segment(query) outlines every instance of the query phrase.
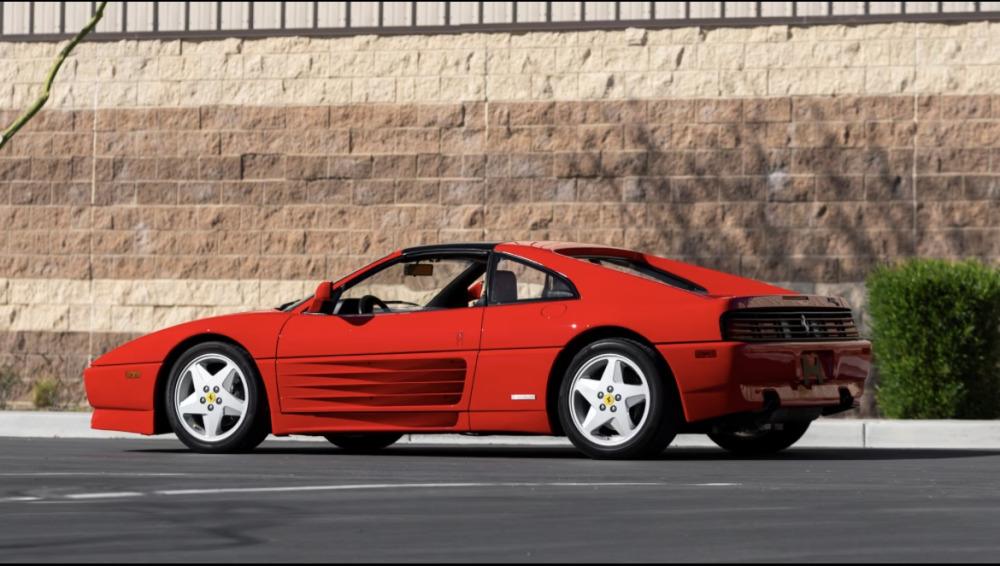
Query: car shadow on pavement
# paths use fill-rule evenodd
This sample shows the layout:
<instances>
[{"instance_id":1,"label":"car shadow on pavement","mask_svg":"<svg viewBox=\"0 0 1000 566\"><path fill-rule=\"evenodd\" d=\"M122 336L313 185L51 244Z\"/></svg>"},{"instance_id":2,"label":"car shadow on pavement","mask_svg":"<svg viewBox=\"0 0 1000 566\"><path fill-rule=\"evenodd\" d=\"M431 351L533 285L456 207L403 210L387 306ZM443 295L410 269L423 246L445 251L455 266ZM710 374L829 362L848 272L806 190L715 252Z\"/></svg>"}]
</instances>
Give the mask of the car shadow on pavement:
<instances>
[{"instance_id":1,"label":"car shadow on pavement","mask_svg":"<svg viewBox=\"0 0 1000 566\"><path fill-rule=\"evenodd\" d=\"M849 449L827 448L793 448L774 455L751 457L734 455L717 448L669 448L651 461L724 461L757 460L784 461L868 461L891 460L926 460L1000 456L1000 450L952 449L909 449L853 448ZM239 455L245 457L276 455L280 456L299 455L379 458L424 457L561 459L586 459L587 457L571 447L549 446L425 446L416 445L396 446L376 452L361 454L348 452L338 448L312 445L282 445L270 444L258 448L251 453ZM147 453L188 453L188 449L180 448L164 449L136 449L128 452Z\"/></svg>"}]
</instances>

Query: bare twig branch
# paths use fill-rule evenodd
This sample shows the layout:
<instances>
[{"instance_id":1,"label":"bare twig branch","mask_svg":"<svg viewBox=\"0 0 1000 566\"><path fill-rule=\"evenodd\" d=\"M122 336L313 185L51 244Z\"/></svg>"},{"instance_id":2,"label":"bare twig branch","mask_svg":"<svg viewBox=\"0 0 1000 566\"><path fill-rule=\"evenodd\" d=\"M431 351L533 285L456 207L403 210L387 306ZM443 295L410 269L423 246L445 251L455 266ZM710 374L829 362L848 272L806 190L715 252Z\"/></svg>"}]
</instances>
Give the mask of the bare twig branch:
<instances>
[{"instance_id":1,"label":"bare twig branch","mask_svg":"<svg viewBox=\"0 0 1000 566\"><path fill-rule=\"evenodd\" d=\"M103 16L105 8L108 2L99 3L92 17L86 26L63 48L54 62L48 74L41 94L27 111L22 114L16 121L0 134L0 149L29 121L38 113L48 100L53 82L63 63L77 45L95 28Z\"/></svg>"}]
</instances>

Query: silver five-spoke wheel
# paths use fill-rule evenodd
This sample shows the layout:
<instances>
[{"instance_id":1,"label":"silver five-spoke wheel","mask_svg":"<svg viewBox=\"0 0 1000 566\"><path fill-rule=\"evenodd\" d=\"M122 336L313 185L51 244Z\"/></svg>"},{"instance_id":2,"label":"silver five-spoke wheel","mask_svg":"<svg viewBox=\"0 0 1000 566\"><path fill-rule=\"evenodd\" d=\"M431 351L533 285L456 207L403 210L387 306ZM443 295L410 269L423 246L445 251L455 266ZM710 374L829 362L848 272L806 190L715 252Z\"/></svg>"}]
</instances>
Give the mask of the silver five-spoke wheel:
<instances>
[{"instance_id":1,"label":"silver five-spoke wheel","mask_svg":"<svg viewBox=\"0 0 1000 566\"><path fill-rule=\"evenodd\" d=\"M655 349L639 341L621 337L596 340L577 351L565 368L559 390L557 409L560 428L578 449L593 458L638 458L651 457L661 453L674 437L679 429L681 414L677 395L666 365Z\"/></svg>"},{"instance_id":2,"label":"silver five-spoke wheel","mask_svg":"<svg viewBox=\"0 0 1000 566\"><path fill-rule=\"evenodd\" d=\"M226 440L238 430L246 417L249 390L247 378L235 361L220 353L208 353L191 360L181 371L180 378L176 381L175 408L179 422L186 432L200 441L214 443Z\"/></svg>"},{"instance_id":3,"label":"silver five-spoke wheel","mask_svg":"<svg viewBox=\"0 0 1000 566\"><path fill-rule=\"evenodd\" d=\"M590 441L601 446L616 446L626 443L642 430L649 413L650 388L646 375L638 365L627 357L614 353L607 353L592 358L579 369L574 376L570 390L569 407L573 422L579 432Z\"/></svg>"}]
</instances>

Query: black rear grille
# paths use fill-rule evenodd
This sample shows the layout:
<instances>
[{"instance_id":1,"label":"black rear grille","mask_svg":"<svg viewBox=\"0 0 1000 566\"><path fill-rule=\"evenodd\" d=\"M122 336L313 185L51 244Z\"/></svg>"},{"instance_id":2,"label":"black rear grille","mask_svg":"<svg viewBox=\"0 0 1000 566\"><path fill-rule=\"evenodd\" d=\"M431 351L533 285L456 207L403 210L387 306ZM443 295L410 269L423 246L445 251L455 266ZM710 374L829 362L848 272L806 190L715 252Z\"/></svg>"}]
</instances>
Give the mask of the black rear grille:
<instances>
[{"instance_id":1,"label":"black rear grille","mask_svg":"<svg viewBox=\"0 0 1000 566\"><path fill-rule=\"evenodd\" d=\"M860 335L850 310L846 309L798 310L766 309L747 309L727 312L723 317L722 323L724 339L732 341L759 342L830 341L859 339Z\"/></svg>"}]
</instances>

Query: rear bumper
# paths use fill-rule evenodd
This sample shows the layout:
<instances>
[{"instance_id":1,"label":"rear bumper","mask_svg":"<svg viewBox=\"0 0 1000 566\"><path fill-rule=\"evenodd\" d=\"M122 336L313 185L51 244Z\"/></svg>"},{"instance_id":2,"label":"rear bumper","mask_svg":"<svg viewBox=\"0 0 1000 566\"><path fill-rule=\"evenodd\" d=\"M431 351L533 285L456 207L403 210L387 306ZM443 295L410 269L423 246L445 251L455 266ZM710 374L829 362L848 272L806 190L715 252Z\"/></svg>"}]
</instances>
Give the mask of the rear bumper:
<instances>
[{"instance_id":1,"label":"rear bumper","mask_svg":"<svg viewBox=\"0 0 1000 566\"><path fill-rule=\"evenodd\" d=\"M690 344L660 345L659 349L675 374L687 422L695 422L730 415L776 408L805 408L816 407L835 410L846 402L855 404L863 392L871 364L871 344L864 340L830 342L760 343L725 342Z\"/></svg>"}]
</instances>

